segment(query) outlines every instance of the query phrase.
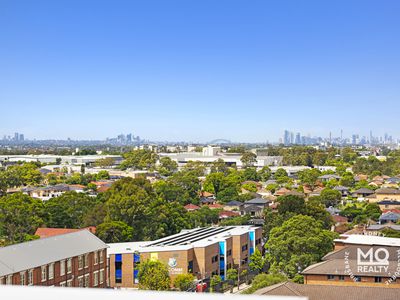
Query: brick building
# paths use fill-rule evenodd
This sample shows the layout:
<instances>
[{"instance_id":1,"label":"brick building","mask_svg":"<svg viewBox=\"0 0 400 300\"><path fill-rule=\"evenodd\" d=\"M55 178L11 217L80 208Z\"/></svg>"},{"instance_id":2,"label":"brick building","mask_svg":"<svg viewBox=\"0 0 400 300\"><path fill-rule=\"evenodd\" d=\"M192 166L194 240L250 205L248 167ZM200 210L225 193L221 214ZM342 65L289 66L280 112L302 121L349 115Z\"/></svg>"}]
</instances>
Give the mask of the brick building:
<instances>
[{"instance_id":1,"label":"brick building","mask_svg":"<svg viewBox=\"0 0 400 300\"><path fill-rule=\"evenodd\" d=\"M107 273L106 244L99 239L87 230L81 231L45 238L0 248L0 284L15 285L42 286L83 287L92 287L103 288L107 286Z\"/></svg>"},{"instance_id":2,"label":"brick building","mask_svg":"<svg viewBox=\"0 0 400 300\"><path fill-rule=\"evenodd\" d=\"M322 262L312 265L305 269L302 273L304 277L304 283L312 285L356 286L382 287L385 288L400 288L400 279L395 276L398 272L400 264L400 239L365 235L351 235L342 237L344 238L335 240L335 250L323 257Z\"/></svg>"},{"instance_id":3,"label":"brick building","mask_svg":"<svg viewBox=\"0 0 400 300\"><path fill-rule=\"evenodd\" d=\"M243 269L248 267L249 258L256 248L262 251L262 228L249 226L228 226L226 227L219 227L199 228L188 230L184 230L177 234L151 242L141 242L109 244L108 255L109 259L110 281L109 283L110 287L119 287L130 288L135 287L138 283L138 270L141 262L147 260L159 260L167 265L172 279L177 275L191 273L199 279L207 279L214 275L219 275L224 278L226 271L231 268L238 268Z\"/></svg>"}]
</instances>

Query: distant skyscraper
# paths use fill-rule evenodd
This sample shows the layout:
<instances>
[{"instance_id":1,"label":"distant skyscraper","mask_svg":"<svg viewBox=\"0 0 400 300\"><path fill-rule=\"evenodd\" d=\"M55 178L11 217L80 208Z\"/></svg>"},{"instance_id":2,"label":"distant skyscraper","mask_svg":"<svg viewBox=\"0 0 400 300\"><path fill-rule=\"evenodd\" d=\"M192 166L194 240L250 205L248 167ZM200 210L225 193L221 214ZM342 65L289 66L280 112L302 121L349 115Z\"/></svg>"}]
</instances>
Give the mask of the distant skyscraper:
<instances>
[{"instance_id":1,"label":"distant skyscraper","mask_svg":"<svg viewBox=\"0 0 400 300\"><path fill-rule=\"evenodd\" d=\"M24 134L19 134L19 141L24 141Z\"/></svg>"},{"instance_id":2,"label":"distant skyscraper","mask_svg":"<svg viewBox=\"0 0 400 300\"><path fill-rule=\"evenodd\" d=\"M14 140L17 141L19 140L19 134L16 132L14 135Z\"/></svg>"},{"instance_id":3,"label":"distant skyscraper","mask_svg":"<svg viewBox=\"0 0 400 300\"><path fill-rule=\"evenodd\" d=\"M297 145L301 144L301 137L300 133L297 133L296 135L295 144L299 144Z\"/></svg>"},{"instance_id":4,"label":"distant skyscraper","mask_svg":"<svg viewBox=\"0 0 400 300\"><path fill-rule=\"evenodd\" d=\"M290 132L287 130L284 131L284 135L283 139L284 145L289 145L290 143Z\"/></svg>"}]
</instances>

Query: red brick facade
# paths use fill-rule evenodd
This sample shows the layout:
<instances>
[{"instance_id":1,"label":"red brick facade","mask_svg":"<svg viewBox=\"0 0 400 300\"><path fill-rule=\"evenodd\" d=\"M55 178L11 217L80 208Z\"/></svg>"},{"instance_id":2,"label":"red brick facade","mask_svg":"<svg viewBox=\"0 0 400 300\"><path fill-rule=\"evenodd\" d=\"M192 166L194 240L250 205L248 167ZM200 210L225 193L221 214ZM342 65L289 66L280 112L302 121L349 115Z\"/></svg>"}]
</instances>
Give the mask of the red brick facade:
<instances>
[{"instance_id":1,"label":"red brick facade","mask_svg":"<svg viewBox=\"0 0 400 300\"><path fill-rule=\"evenodd\" d=\"M58 261L49 263L32 269L19 272L6 276L0 278L0 284L24 285L43 286L54 286L77 287L86 287L103 288L107 287L107 263L106 248L98 251L88 253Z\"/></svg>"}]
</instances>

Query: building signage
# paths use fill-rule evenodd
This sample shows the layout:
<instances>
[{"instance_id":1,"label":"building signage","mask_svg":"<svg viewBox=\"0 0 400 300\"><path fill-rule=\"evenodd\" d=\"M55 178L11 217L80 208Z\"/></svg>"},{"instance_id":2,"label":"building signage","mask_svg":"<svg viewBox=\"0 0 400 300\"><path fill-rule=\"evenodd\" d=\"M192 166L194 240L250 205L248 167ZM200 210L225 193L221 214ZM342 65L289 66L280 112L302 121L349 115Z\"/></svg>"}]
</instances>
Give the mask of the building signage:
<instances>
[{"instance_id":1,"label":"building signage","mask_svg":"<svg viewBox=\"0 0 400 300\"><path fill-rule=\"evenodd\" d=\"M172 274L182 274L183 272L183 268L177 268L178 263L177 262L176 258L169 258L168 263L169 269L169 273Z\"/></svg>"}]
</instances>

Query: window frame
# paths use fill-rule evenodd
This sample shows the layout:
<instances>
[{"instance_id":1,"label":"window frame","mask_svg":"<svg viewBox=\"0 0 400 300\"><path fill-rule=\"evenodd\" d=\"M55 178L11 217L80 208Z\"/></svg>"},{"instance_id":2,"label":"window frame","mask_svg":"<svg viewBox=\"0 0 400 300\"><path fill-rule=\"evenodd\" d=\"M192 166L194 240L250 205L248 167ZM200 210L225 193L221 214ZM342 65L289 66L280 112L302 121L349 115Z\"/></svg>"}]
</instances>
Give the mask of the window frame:
<instances>
[{"instance_id":1,"label":"window frame","mask_svg":"<svg viewBox=\"0 0 400 300\"><path fill-rule=\"evenodd\" d=\"M54 277L55 273L54 275L55 270L54 263L50 263L48 266L48 279L50 280L54 279Z\"/></svg>"},{"instance_id":2,"label":"window frame","mask_svg":"<svg viewBox=\"0 0 400 300\"><path fill-rule=\"evenodd\" d=\"M34 273L33 275L34 270L33 269L29 269L31 270L28 270L28 286L32 286L33 284L33 279Z\"/></svg>"},{"instance_id":3,"label":"window frame","mask_svg":"<svg viewBox=\"0 0 400 300\"><path fill-rule=\"evenodd\" d=\"M61 260L60 263L60 276L64 276L66 272L66 265L65 267L66 262L65 260Z\"/></svg>"},{"instance_id":4,"label":"window frame","mask_svg":"<svg viewBox=\"0 0 400 300\"><path fill-rule=\"evenodd\" d=\"M41 266L41 282L43 282L47 281L47 265L45 266Z\"/></svg>"},{"instance_id":5,"label":"window frame","mask_svg":"<svg viewBox=\"0 0 400 300\"><path fill-rule=\"evenodd\" d=\"M20 285L26 285L26 271L22 271L24 272L20 272Z\"/></svg>"},{"instance_id":6,"label":"window frame","mask_svg":"<svg viewBox=\"0 0 400 300\"><path fill-rule=\"evenodd\" d=\"M67 261L67 274L73 273L72 272L72 258L69 258Z\"/></svg>"}]
</instances>

